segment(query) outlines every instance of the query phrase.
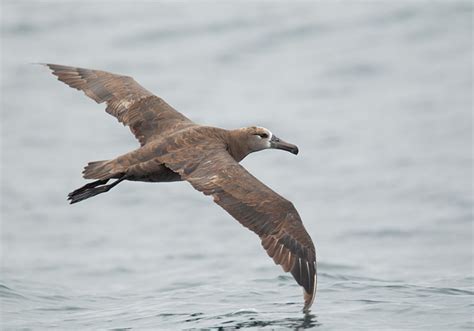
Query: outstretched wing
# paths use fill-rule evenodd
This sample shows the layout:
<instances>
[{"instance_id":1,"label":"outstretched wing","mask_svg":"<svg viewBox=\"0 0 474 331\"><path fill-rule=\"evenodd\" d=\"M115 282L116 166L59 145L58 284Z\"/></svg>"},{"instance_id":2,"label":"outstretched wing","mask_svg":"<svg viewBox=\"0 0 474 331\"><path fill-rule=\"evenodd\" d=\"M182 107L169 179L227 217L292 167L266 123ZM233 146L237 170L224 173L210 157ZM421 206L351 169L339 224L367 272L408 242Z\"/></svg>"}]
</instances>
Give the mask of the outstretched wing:
<instances>
[{"instance_id":1,"label":"outstretched wing","mask_svg":"<svg viewBox=\"0 0 474 331\"><path fill-rule=\"evenodd\" d=\"M59 80L74 88L82 91L89 97L98 103L106 102L107 106L106 111L115 117L123 124L130 127L130 129L142 146L148 141L166 131L179 129L186 126L193 125L193 122L167 104L164 100L153 94L141 86L131 77L114 74L103 71L72 67L53 64L44 64L52 70Z\"/></svg>"},{"instance_id":2,"label":"outstretched wing","mask_svg":"<svg viewBox=\"0 0 474 331\"><path fill-rule=\"evenodd\" d=\"M223 208L243 225L259 235L264 248L275 263L281 265L285 272L290 271L298 284L304 288L305 312L309 309L314 299L316 287L316 261L315 248L309 235L306 231L299 215L291 202L285 199L273 191L253 176L234 160L224 148L220 147L207 146L205 151L195 148L179 151L159 157L161 161L168 167L178 173L196 189L207 195L212 195L215 202Z\"/></svg>"}]
</instances>

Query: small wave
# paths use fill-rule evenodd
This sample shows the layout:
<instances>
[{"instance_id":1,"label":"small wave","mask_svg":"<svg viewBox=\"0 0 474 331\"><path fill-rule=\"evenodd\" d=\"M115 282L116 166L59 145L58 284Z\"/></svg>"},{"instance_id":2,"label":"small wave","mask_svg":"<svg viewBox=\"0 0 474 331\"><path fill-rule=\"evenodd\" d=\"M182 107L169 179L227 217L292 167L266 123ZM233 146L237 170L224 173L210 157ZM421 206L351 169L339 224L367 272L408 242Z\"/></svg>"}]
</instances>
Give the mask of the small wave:
<instances>
[{"instance_id":1,"label":"small wave","mask_svg":"<svg viewBox=\"0 0 474 331\"><path fill-rule=\"evenodd\" d=\"M66 312L79 311L83 311L88 310L87 308L75 306L65 306L61 307L44 307L35 309L38 311L53 312L68 311Z\"/></svg>"},{"instance_id":2,"label":"small wave","mask_svg":"<svg viewBox=\"0 0 474 331\"><path fill-rule=\"evenodd\" d=\"M426 293L426 292L438 294L449 295L474 295L474 292L469 290L453 288L439 287L428 286L424 286L409 284L400 284L384 285L380 286L380 285L371 284L370 287L376 287L380 288L380 287L393 290L406 291L410 291L416 293Z\"/></svg>"},{"instance_id":3,"label":"small wave","mask_svg":"<svg viewBox=\"0 0 474 331\"><path fill-rule=\"evenodd\" d=\"M192 313L190 316L189 314L190 318L186 319L185 322L193 322L198 321L204 318L203 315L205 314L201 313Z\"/></svg>"},{"instance_id":4,"label":"small wave","mask_svg":"<svg viewBox=\"0 0 474 331\"><path fill-rule=\"evenodd\" d=\"M351 237L365 237L381 239L386 238L392 237L397 238L405 238L413 236L415 233L411 231L407 231L399 229L391 228L384 229L377 230L357 231L352 231L342 234L342 237L346 238Z\"/></svg>"},{"instance_id":5,"label":"small wave","mask_svg":"<svg viewBox=\"0 0 474 331\"><path fill-rule=\"evenodd\" d=\"M343 280L347 281L351 279L351 277L339 274L335 274L325 273L319 272L318 275L319 278L323 278L322 277L335 280Z\"/></svg>"},{"instance_id":6,"label":"small wave","mask_svg":"<svg viewBox=\"0 0 474 331\"><path fill-rule=\"evenodd\" d=\"M189 315L185 313L160 313L155 316L157 317L163 317L167 318L168 317L181 316L185 315L183 316ZM192 317L192 314L191 315Z\"/></svg>"},{"instance_id":7,"label":"small wave","mask_svg":"<svg viewBox=\"0 0 474 331\"><path fill-rule=\"evenodd\" d=\"M258 314L258 311L254 308L242 308L244 309L240 309L234 312L229 313L223 316L245 315L252 314Z\"/></svg>"},{"instance_id":8,"label":"small wave","mask_svg":"<svg viewBox=\"0 0 474 331\"><path fill-rule=\"evenodd\" d=\"M411 8L403 8L393 11L388 12L383 15L378 15L375 17L367 20L366 22L374 26L382 26L405 23L410 20L412 20L419 15L420 11L417 7L413 7Z\"/></svg>"},{"instance_id":9,"label":"small wave","mask_svg":"<svg viewBox=\"0 0 474 331\"><path fill-rule=\"evenodd\" d=\"M7 290L11 291L12 289L5 285L1 284L0 285L0 290Z\"/></svg>"},{"instance_id":10,"label":"small wave","mask_svg":"<svg viewBox=\"0 0 474 331\"><path fill-rule=\"evenodd\" d=\"M318 262L318 269L333 270L353 270L360 269L360 267L352 265L340 264L324 262Z\"/></svg>"},{"instance_id":11,"label":"small wave","mask_svg":"<svg viewBox=\"0 0 474 331\"><path fill-rule=\"evenodd\" d=\"M367 290L376 289L386 289L391 291L404 292L409 292L421 296L425 293L430 293L446 295L474 295L473 291L465 289L442 287L424 286L405 283L395 283L392 281L388 281L368 278L360 277L350 277L347 281L339 282L333 284L325 290L338 289Z\"/></svg>"},{"instance_id":12,"label":"small wave","mask_svg":"<svg viewBox=\"0 0 474 331\"><path fill-rule=\"evenodd\" d=\"M69 298L65 296L61 295L38 295L39 298L47 300L55 301L55 302L68 300Z\"/></svg>"},{"instance_id":13,"label":"small wave","mask_svg":"<svg viewBox=\"0 0 474 331\"><path fill-rule=\"evenodd\" d=\"M0 284L0 298L20 298L25 299L27 298L16 291L6 285Z\"/></svg>"},{"instance_id":14,"label":"small wave","mask_svg":"<svg viewBox=\"0 0 474 331\"><path fill-rule=\"evenodd\" d=\"M425 287L427 288L422 288L421 290L435 293L451 295L474 295L474 292L472 291L462 289L450 288L445 288L429 287Z\"/></svg>"},{"instance_id":15,"label":"small wave","mask_svg":"<svg viewBox=\"0 0 474 331\"><path fill-rule=\"evenodd\" d=\"M370 63L353 63L353 64L342 66L328 70L326 73L327 76L334 77L350 77L359 79L364 77L373 76L377 75L383 72L383 68L379 65L377 65Z\"/></svg>"},{"instance_id":16,"label":"small wave","mask_svg":"<svg viewBox=\"0 0 474 331\"><path fill-rule=\"evenodd\" d=\"M388 303L388 301L375 300L363 299L359 299L361 300L356 300L354 301L361 302L367 304L381 304Z\"/></svg>"}]
</instances>

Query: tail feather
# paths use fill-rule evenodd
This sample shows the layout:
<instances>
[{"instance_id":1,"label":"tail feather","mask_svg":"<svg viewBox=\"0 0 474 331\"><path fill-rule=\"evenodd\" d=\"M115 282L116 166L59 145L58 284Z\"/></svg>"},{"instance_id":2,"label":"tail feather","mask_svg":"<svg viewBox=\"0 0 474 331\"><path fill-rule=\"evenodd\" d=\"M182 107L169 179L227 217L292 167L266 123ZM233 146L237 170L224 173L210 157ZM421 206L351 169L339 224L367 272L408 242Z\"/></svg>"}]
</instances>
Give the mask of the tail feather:
<instances>
[{"instance_id":1,"label":"tail feather","mask_svg":"<svg viewBox=\"0 0 474 331\"><path fill-rule=\"evenodd\" d=\"M86 179L97 179L101 180L105 179L112 178L115 172L114 169L114 161L104 160L100 161L89 162L86 166L83 171L83 177Z\"/></svg>"}]
</instances>

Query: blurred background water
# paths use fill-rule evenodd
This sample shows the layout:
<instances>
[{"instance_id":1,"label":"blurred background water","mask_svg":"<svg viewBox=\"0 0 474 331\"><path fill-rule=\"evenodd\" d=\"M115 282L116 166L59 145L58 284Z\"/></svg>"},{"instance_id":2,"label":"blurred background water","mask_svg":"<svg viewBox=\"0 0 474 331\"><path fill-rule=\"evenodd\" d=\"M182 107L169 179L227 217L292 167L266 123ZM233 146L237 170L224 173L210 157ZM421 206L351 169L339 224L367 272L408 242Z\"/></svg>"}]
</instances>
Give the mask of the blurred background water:
<instances>
[{"instance_id":1,"label":"blurred background water","mask_svg":"<svg viewBox=\"0 0 474 331\"><path fill-rule=\"evenodd\" d=\"M249 327L275 329L318 328L328 330L355 329L472 329L473 294L472 133L472 2L268 2L214 2L2 1L1 204L1 272L0 289L2 329L176 329ZM46 69L31 62L48 62L99 69L130 75L198 123L231 128L260 124L301 148L298 156L271 150L250 156L242 162L249 171L295 204L316 245L319 264L318 295L310 315L303 316L301 288L266 256L257 237L186 183L160 184L124 183L108 193L69 207L65 194L84 184L80 171L88 161L112 158L138 146L132 135L90 99L60 83Z\"/></svg>"}]
</instances>

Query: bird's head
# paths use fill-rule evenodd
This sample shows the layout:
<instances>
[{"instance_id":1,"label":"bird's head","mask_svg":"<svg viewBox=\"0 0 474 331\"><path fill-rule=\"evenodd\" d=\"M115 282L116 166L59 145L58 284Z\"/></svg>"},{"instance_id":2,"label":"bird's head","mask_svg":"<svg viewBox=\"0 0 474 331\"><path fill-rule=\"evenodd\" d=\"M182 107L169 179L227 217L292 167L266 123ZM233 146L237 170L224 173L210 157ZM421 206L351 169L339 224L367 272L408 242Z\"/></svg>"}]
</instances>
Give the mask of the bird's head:
<instances>
[{"instance_id":1,"label":"bird's head","mask_svg":"<svg viewBox=\"0 0 474 331\"><path fill-rule=\"evenodd\" d=\"M287 151L292 153L296 155L299 151L297 146L286 142L282 140L276 136L269 130L262 127L257 127L256 126L252 127L244 128L247 140L247 144L251 152L259 151L266 149L279 149Z\"/></svg>"}]
</instances>

